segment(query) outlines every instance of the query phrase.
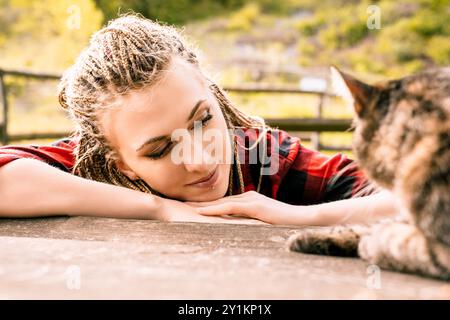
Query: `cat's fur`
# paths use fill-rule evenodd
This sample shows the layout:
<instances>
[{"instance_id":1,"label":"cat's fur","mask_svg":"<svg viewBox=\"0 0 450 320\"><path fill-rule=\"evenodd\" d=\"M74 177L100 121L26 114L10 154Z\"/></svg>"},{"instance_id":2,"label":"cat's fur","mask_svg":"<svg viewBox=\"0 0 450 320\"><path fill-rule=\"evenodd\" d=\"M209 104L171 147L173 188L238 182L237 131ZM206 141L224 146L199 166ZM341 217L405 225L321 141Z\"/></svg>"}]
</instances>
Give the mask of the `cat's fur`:
<instances>
[{"instance_id":1,"label":"cat's fur","mask_svg":"<svg viewBox=\"0 0 450 320\"><path fill-rule=\"evenodd\" d=\"M340 227L307 229L291 237L288 241L289 250L311 253L351 256L357 254L366 261L387 269L418 274L446 280L450 280L450 67L430 70L418 74L376 85L368 85L336 69L332 69L336 83L347 90L343 95L350 99L355 111L355 127L353 148L360 166L377 185L392 191L399 201L404 216L398 220L385 220L365 228Z\"/></svg>"}]
</instances>

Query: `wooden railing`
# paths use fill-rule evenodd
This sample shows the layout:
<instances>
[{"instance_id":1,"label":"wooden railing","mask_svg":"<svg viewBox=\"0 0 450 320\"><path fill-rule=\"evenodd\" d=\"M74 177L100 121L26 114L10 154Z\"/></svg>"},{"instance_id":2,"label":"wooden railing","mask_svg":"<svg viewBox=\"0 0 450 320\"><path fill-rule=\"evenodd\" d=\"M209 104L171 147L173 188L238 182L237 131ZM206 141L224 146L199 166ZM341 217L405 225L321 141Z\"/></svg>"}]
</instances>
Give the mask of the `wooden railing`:
<instances>
[{"instance_id":1,"label":"wooden railing","mask_svg":"<svg viewBox=\"0 0 450 320\"><path fill-rule=\"evenodd\" d=\"M326 92L308 91L291 88L259 87L253 87L243 86L241 87L225 87L224 89L229 92L246 93L268 93L279 94L283 93L296 94L310 94L319 96L319 101L316 107L315 118L267 118L265 119L268 124L286 131L290 131L299 132L302 139L310 141L316 150L332 150L339 151L352 149L348 146L336 146L322 145L320 142L320 132L342 132L347 131L350 127L351 123L351 119L323 119L322 112L325 98L334 96ZM0 142L4 145L15 141L41 139L57 139L68 135L70 132L52 132L13 134L9 134L8 129L8 93L4 78L8 76L22 77L36 79L44 81L51 80L59 80L61 76L56 74L40 73L25 71L0 69L0 96L1 100L3 117L0 123Z\"/></svg>"}]
</instances>

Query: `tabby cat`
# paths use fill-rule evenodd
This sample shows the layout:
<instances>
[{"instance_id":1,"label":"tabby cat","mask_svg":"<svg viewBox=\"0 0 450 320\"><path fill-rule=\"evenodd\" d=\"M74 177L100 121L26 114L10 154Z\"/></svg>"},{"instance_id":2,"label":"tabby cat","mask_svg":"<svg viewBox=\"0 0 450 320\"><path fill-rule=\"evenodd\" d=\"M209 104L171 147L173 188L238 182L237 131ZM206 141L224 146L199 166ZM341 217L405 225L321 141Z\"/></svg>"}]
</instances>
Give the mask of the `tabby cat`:
<instances>
[{"instance_id":1,"label":"tabby cat","mask_svg":"<svg viewBox=\"0 0 450 320\"><path fill-rule=\"evenodd\" d=\"M354 125L353 149L360 166L371 180L380 187L390 190L400 202L399 218L384 220L369 226L344 226L329 228L306 229L292 236L288 241L289 250L309 253L350 256L358 255L363 259L382 268L417 274L450 281L450 67L432 69L421 73L399 79L372 85L368 85L333 67L331 68L334 86L343 89L341 93L352 105L355 112Z\"/></svg>"}]
</instances>

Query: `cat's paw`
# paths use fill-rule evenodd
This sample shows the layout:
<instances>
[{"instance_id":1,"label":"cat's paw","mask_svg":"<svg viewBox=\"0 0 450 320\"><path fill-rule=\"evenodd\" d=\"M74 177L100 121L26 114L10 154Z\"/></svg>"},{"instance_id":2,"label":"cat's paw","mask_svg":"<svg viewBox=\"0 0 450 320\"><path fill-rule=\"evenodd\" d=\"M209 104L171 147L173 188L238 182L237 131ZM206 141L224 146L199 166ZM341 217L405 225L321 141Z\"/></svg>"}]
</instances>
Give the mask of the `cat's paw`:
<instances>
[{"instance_id":1,"label":"cat's paw","mask_svg":"<svg viewBox=\"0 0 450 320\"><path fill-rule=\"evenodd\" d=\"M335 227L333 228L329 228L307 229L291 236L287 241L287 248L291 251L313 254L337 256L357 256L357 248L359 240L359 235L357 234L351 229L344 227L339 228Z\"/></svg>"}]
</instances>

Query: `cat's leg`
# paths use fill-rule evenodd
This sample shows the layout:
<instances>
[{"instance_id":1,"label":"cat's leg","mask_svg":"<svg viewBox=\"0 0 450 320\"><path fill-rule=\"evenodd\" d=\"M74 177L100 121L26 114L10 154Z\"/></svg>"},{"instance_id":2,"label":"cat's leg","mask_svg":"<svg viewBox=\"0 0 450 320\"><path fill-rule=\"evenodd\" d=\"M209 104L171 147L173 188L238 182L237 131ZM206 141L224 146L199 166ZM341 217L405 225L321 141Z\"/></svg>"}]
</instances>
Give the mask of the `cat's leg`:
<instances>
[{"instance_id":1,"label":"cat's leg","mask_svg":"<svg viewBox=\"0 0 450 320\"><path fill-rule=\"evenodd\" d=\"M368 227L356 226L337 226L335 227L329 227L311 228L305 229L291 236L287 241L287 246L289 250L293 251L313 254L317 254L337 256L357 256L358 245L361 235L365 234L368 230Z\"/></svg>"},{"instance_id":2,"label":"cat's leg","mask_svg":"<svg viewBox=\"0 0 450 320\"><path fill-rule=\"evenodd\" d=\"M429 240L425 237L421 231L411 224L395 222L374 225L370 233L361 237L358 249L359 256L370 263L375 264L382 268L398 271L418 274L446 280L450 280L450 248L441 243Z\"/></svg>"}]
</instances>

